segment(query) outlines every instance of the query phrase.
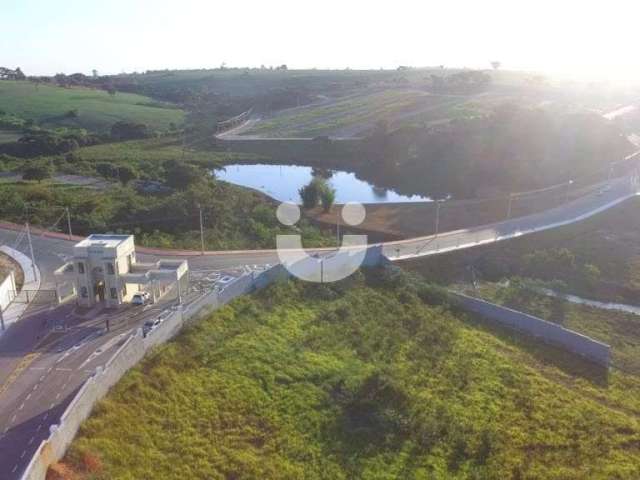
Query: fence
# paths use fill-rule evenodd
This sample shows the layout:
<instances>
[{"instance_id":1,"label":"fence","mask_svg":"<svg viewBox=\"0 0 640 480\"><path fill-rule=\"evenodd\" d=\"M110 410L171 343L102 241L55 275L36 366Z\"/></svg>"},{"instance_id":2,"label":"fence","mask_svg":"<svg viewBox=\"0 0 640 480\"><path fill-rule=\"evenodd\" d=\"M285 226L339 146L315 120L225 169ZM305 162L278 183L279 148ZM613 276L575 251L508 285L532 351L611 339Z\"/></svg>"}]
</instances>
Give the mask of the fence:
<instances>
[{"instance_id":1,"label":"fence","mask_svg":"<svg viewBox=\"0 0 640 480\"><path fill-rule=\"evenodd\" d=\"M263 272L246 275L235 280L219 291L209 292L188 305L176 308L153 330L144 336L141 328L132 334L103 367L99 368L82 386L61 417L59 425L51 428L50 436L40 444L22 476L22 480L45 480L48 466L62 458L82 423L90 414L96 402L105 396L127 371L138 363L150 349L167 341L176 336L186 323L192 323L205 317L212 311L241 295L266 286L276 281L288 278L288 274L283 266L277 265Z\"/></svg>"},{"instance_id":2,"label":"fence","mask_svg":"<svg viewBox=\"0 0 640 480\"><path fill-rule=\"evenodd\" d=\"M596 363L608 367L610 363L610 346L551 322L520 312L479 299L461 294L452 292L451 294L454 300L461 308L507 326L541 338L550 343L568 350L579 355L583 356Z\"/></svg>"}]
</instances>

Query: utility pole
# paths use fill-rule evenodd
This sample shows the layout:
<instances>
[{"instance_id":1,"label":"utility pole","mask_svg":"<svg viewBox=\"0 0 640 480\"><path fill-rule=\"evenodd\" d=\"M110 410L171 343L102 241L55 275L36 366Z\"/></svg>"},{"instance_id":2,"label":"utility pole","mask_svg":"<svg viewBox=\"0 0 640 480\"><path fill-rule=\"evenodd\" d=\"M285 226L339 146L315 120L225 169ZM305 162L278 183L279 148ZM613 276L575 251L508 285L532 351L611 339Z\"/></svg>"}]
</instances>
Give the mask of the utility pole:
<instances>
[{"instance_id":1,"label":"utility pole","mask_svg":"<svg viewBox=\"0 0 640 480\"><path fill-rule=\"evenodd\" d=\"M204 255L205 249L204 239L203 218L203 213L202 209L200 205L198 205L199 211L200 228L201 246L201 254Z\"/></svg>"},{"instance_id":2,"label":"utility pole","mask_svg":"<svg viewBox=\"0 0 640 480\"><path fill-rule=\"evenodd\" d=\"M435 236L437 237L439 232L440 212L440 206L441 202L440 200L436 200L436 210L435 229Z\"/></svg>"},{"instance_id":3,"label":"utility pole","mask_svg":"<svg viewBox=\"0 0 640 480\"><path fill-rule=\"evenodd\" d=\"M336 225L337 245L337 249L341 248L340 247L340 209L336 207Z\"/></svg>"},{"instance_id":4,"label":"utility pole","mask_svg":"<svg viewBox=\"0 0 640 480\"><path fill-rule=\"evenodd\" d=\"M68 207L65 208L67 219L69 240L72 240L72 232L70 216L70 211Z\"/></svg>"},{"instance_id":5,"label":"utility pole","mask_svg":"<svg viewBox=\"0 0 640 480\"><path fill-rule=\"evenodd\" d=\"M513 193L510 193L508 202L507 219L510 219L512 212L512 207Z\"/></svg>"},{"instance_id":6,"label":"utility pole","mask_svg":"<svg viewBox=\"0 0 640 480\"><path fill-rule=\"evenodd\" d=\"M30 230L29 222L27 220L26 225L26 230L28 241L33 270L34 278L35 279L37 278L35 261L33 248Z\"/></svg>"}]
</instances>

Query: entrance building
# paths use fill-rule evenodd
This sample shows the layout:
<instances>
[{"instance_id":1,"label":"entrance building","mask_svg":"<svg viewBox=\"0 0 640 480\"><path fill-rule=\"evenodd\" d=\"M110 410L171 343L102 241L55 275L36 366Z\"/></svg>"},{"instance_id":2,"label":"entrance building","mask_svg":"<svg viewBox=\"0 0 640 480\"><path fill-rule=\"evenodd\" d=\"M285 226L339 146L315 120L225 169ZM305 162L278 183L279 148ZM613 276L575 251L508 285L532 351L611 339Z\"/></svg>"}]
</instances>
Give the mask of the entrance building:
<instances>
[{"instance_id":1,"label":"entrance building","mask_svg":"<svg viewBox=\"0 0 640 480\"><path fill-rule=\"evenodd\" d=\"M154 263L136 263L134 235L91 235L74 246L74 256L55 272L57 283L72 283L77 295L77 303L88 308L100 303L107 307L115 307L130 300L137 291L148 291L154 302L175 284L179 294L187 280L188 266L187 261L161 260Z\"/></svg>"}]
</instances>

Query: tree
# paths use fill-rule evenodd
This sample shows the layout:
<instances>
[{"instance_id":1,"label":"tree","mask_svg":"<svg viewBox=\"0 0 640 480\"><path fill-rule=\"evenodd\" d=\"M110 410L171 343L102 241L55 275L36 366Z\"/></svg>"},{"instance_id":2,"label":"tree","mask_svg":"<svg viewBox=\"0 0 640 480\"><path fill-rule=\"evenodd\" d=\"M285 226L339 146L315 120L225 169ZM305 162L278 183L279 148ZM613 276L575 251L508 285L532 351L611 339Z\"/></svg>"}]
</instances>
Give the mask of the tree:
<instances>
[{"instance_id":1,"label":"tree","mask_svg":"<svg viewBox=\"0 0 640 480\"><path fill-rule=\"evenodd\" d=\"M26 78L26 76L22 71L20 67L17 67L15 71L15 79L18 80L25 80Z\"/></svg>"},{"instance_id":2,"label":"tree","mask_svg":"<svg viewBox=\"0 0 640 480\"><path fill-rule=\"evenodd\" d=\"M118 121L111 126L111 137L116 140L125 140L146 138L149 136L149 132L148 128L145 124L132 122Z\"/></svg>"},{"instance_id":3,"label":"tree","mask_svg":"<svg viewBox=\"0 0 640 480\"><path fill-rule=\"evenodd\" d=\"M136 179L138 176L137 172L131 167L127 165L122 165L117 168L118 177L120 181L123 185L127 185L130 181Z\"/></svg>"},{"instance_id":4,"label":"tree","mask_svg":"<svg viewBox=\"0 0 640 480\"><path fill-rule=\"evenodd\" d=\"M23 172L23 180L31 181L34 180L40 182L45 179L51 178L52 174L52 169L49 165L45 164L37 164L28 166Z\"/></svg>"},{"instance_id":5,"label":"tree","mask_svg":"<svg viewBox=\"0 0 640 480\"><path fill-rule=\"evenodd\" d=\"M501 66L501 62L499 61L494 61L490 62L491 66L494 70L498 70Z\"/></svg>"},{"instance_id":6,"label":"tree","mask_svg":"<svg viewBox=\"0 0 640 480\"><path fill-rule=\"evenodd\" d=\"M166 184L171 187L181 190L186 190L193 184L199 181L203 177L203 172L193 165L174 160L169 160L163 164L166 174Z\"/></svg>"},{"instance_id":7,"label":"tree","mask_svg":"<svg viewBox=\"0 0 640 480\"><path fill-rule=\"evenodd\" d=\"M99 162L95 168L99 175L106 179L114 177L114 173L117 171L117 167L113 164L108 162Z\"/></svg>"},{"instance_id":8,"label":"tree","mask_svg":"<svg viewBox=\"0 0 640 480\"><path fill-rule=\"evenodd\" d=\"M320 200L324 211L329 212L331 208L335 201L336 193L335 189L330 186L327 183L320 193Z\"/></svg>"}]
</instances>

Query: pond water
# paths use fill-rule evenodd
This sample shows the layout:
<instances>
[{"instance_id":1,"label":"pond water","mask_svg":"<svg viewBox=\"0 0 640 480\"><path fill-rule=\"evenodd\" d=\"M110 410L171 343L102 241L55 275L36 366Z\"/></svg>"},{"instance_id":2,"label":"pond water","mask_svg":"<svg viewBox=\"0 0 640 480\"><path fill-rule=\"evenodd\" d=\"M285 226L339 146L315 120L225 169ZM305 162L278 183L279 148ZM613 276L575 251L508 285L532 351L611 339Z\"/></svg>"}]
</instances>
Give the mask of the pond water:
<instances>
[{"instance_id":1,"label":"pond water","mask_svg":"<svg viewBox=\"0 0 640 480\"><path fill-rule=\"evenodd\" d=\"M304 166L280 165L228 165L225 169L215 170L215 176L220 180L258 190L281 202L288 201L300 203L298 191L301 187L309 183L313 177L313 168ZM413 202L431 201L431 198L415 195L411 196L401 195L393 191L377 187L365 181L359 179L352 173L341 171L333 171L328 181L336 191L336 203L343 203L353 201L364 203Z\"/></svg>"}]
</instances>

